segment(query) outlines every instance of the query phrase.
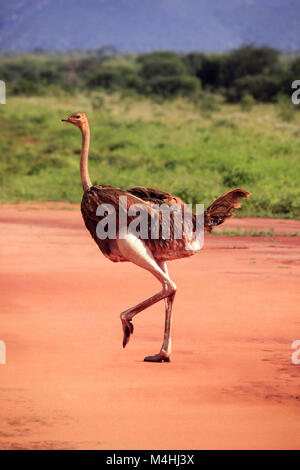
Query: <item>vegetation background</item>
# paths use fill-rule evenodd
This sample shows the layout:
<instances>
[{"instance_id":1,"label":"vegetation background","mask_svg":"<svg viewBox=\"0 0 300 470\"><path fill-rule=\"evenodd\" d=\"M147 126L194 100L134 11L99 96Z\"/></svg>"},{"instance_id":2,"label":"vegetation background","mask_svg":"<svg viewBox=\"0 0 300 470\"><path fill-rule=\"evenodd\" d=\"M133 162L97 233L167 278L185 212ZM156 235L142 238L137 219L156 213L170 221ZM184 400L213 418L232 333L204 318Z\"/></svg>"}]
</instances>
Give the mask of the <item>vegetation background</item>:
<instances>
[{"instance_id":1,"label":"vegetation background","mask_svg":"<svg viewBox=\"0 0 300 470\"><path fill-rule=\"evenodd\" d=\"M118 54L112 46L91 51L47 52L37 49L31 53L4 53L0 55L0 77L7 84L7 105L0 105L0 160L1 202L42 201L58 201L79 202L81 197L79 174L79 162L81 139L78 130L59 121L69 113L80 110L88 113L92 131L90 155L90 172L94 183L112 184L124 188L137 185L157 187L175 193L187 202L206 204L221 193L233 187L242 187L252 192L252 196L238 215L289 217L300 218L300 107L291 103L291 82L300 78L300 57L296 55L284 55L272 48L247 46L222 54L158 52L143 54Z\"/></svg>"}]
</instances>

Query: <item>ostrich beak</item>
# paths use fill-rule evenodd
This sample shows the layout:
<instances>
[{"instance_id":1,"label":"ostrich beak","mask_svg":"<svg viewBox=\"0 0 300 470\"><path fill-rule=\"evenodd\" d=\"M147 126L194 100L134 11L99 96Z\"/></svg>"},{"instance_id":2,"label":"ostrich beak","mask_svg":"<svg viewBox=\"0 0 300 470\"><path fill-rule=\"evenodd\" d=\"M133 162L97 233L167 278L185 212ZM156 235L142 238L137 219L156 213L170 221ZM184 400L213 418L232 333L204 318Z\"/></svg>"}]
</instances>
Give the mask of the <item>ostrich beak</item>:
<instances>
[{"instance_id":1,"label":"ostrich beak","mask_svg":"<svg viewBox=\"0 0 300 470\"><path fill-rule=\"evenodd\" d=\"M64 118L66 119L61 119L62 122L69 122L69 118Z\"/></svg>"}]
</instances>

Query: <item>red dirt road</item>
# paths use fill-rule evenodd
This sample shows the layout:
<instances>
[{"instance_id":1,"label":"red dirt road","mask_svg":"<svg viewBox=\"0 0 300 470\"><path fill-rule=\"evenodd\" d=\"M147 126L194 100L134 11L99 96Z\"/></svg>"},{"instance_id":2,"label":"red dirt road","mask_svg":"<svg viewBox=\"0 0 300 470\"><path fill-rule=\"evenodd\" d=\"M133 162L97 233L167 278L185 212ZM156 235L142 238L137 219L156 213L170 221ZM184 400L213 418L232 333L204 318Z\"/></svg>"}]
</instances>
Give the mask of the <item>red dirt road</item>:
<instances>
[{"instance_id":1,"label":"red dirt road","mask_svg":"<svg viewBox=\"0 0 300 470\"><path fill-rule=\"evenodd\" d=\"M163 337L164 307L160 302L134 319L135 331L126 349L122 348L122 335L119 312L158 291L161 286L150 274L128 263L115 264L105 259L83 226L79 210L57 210L2 206L0 210L1 262L1 281L0 340L6 341L7 365L0 365L0 449L273 449L300 449L300 365L291 364L292 342L300 337L300 237L246 237L206 236L204 249L194 257L169 263L169 271L178 287L174 308L172 363L167 364L143 363L143 356L158 352ZM226 228L241 226L267 230L271 228L280 233L300 231L300 223L296 221L250 220L235 219Z\"/></svg>"}]
</instances>

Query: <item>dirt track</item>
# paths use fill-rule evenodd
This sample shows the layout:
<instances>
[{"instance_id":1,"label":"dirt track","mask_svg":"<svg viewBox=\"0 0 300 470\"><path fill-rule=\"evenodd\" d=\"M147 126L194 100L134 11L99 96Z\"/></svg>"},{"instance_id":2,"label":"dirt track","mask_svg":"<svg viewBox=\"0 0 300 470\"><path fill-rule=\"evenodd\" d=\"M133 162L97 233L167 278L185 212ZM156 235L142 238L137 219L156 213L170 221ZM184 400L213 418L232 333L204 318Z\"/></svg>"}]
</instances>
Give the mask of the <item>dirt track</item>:
<instances>
[{"instance_id":1,"label":"dirt track","mask_svg":"<svg viewBox=\"0 0 300 470\"><path fill-rule=\"evenodd\" d=\"M206 236L204 250L192 258L169 263L169 272L179 288L174 307L173 350L172 362L168 364L143 363L143 356L158 352L163 336L164 308L161 302L135 318L135 332L126 349L121 348L122 335L119 312L158 291L160 286L151 275L128 263L113 264L103 257L83 226L79 210L54 210L3 206L0 211L1 263L1 281L0 340L5 341L7 349L7 365L0 365L0 449L87 449L225 449L230 448L271 449L300 449L300 367L291 363L291 343L300 337L300 237L246 237ZM227 224L227 229L242 226L267 230L271 228L280 233L300 231L300 223L293 221L244 220L238 219Z\"/></svg>"}]
</instances>

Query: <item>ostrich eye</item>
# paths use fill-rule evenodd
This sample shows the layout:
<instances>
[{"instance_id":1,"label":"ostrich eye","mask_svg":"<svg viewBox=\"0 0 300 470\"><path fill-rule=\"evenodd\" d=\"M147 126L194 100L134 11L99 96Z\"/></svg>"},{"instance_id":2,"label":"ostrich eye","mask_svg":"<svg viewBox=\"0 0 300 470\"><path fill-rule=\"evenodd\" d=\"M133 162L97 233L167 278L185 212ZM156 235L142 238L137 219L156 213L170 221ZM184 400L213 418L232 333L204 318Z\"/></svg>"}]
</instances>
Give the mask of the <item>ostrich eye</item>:
<instances>
[{"instance_id":1,"label":"ostrich eye","mask_svg":"<svg viewBox=\"0 0 300 470\"><path fill-rule=\"evenodd\" d=\"M78 119L80 119L80 116L78 115L75 117Z\"/></svg>"}]
</instances>

